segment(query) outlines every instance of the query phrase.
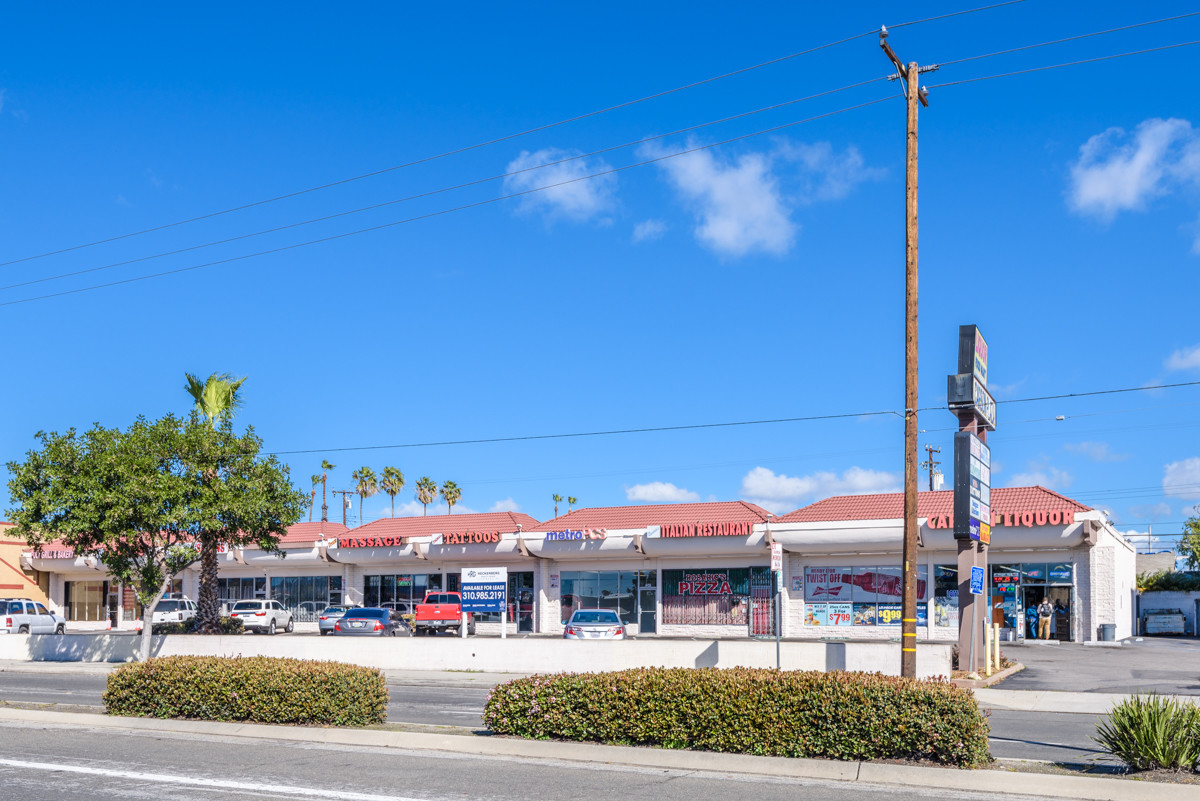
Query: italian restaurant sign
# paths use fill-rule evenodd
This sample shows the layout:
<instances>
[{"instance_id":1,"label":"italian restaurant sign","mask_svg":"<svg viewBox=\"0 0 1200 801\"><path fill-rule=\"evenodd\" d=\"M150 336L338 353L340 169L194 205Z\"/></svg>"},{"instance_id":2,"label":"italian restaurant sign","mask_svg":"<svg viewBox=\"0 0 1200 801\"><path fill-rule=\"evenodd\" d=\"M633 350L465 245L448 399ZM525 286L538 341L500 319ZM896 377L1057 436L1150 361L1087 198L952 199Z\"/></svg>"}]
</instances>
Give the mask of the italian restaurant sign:
<instances>
[{"instance_id":1,"label":"italian restaurant sign","mask_svg":"<svg viewBox=\"0 0 1200 801\"><path fill-rule=\"evenodd\" d=\"M659 536L663 538L708 537L726 536L737 537L746 537L751 535L754 523L748 522L716 522L714 523L699 523L665 524L659 526Z\"/></svg>"}]
</instances>

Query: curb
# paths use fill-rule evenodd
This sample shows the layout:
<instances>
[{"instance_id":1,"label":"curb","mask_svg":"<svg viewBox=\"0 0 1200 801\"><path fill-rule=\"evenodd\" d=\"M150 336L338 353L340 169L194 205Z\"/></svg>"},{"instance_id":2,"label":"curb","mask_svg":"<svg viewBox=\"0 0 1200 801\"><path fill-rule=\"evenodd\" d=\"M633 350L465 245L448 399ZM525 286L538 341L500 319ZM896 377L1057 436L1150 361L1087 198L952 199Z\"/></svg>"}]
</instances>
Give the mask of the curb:
<instances>
[{"instance_id":1,"label":"curb","mask_svg":"<svg viewBox=\"0 0 1200 801\"><path fill-rule=\"evenodd\" d=\"M1168 785L1124 779L1031 774L1000 770L962 770L880 763L773 757L566 742L513 739L495 736L480 736L471 740L469 752L476 756L549 759L596 764L751 775L996 794L1001 796L1024 794L1046 798L1085 799L1092 801L1160 801L1169 793L1173 801L1200 801L1200 785ZM117 730L150 731L265 739L292 742L316 742L343 745L360 745L463 755L463 735L354 729L314 728L142 718L114 718L105 715L41 711L9 708L0 710L0 722L40 723Z\"/></svg>"},{"instance_id":2,"label":"curb","mask_svg":"<svg viewBox=\"0 0 1200 801\"><path fill-rule=\"evenodd\" d=\"M1025 665L1018 663L1014 663L1013 665L989 677L981 679L969 679L965 678L951 679L951 683L958 687L972 689L980 689L990 687L1025 669Z\"/></svg>"}]
</instances>

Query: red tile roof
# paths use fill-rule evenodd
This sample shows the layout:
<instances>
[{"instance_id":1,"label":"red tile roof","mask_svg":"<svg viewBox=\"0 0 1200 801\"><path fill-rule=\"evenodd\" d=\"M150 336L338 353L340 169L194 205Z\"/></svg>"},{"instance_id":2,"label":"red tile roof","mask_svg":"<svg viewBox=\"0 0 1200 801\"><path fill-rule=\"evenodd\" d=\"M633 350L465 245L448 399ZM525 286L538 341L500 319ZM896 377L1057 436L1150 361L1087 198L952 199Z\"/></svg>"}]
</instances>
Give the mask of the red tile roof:
<instances>
[{"instance_id":1,"label":"red tile roof","mask_svg":"<svg viewBox=\"0 0 1200 801\"><path fill-rule=\"evenodd\" d=\"M898 519L903 517L903 493L867 495L834 496L804 507L779 518L779 522L815 522L845 520ZM996 488L991 491L992 509L996 514L1030 510L1063 511L1086 511L1091 508L1039 485L1033 487ZM928 517L953 514L953 491L918 492L918 517Z\"/></svg>"},{"instance_id":2,"label":"red tile roof","mask_svg":"<svg viewBox=\"0 0 1200 801\"><path fill-rule=\"evenodd\" d=\"M309 543L324 539L333 539L346 533L349 529L341 523L326 521L314 521L297 523L288 528L287 532L280 540L280 544Z\"/></svg>"},{"instance_id":3,"label":"red tile roof","mask_svg":"<svg viewBox=\"0 0 1200 801\"><path fill-rule=\"evenodd\" d=\"M757 505L743 501L715 502L585 508L576 510L528 530L541 532L583 528L636 529L654 525L697 523L740 522L760 523L766 521L769 513Z\"/></svg>"},{"instance_id":4,"label":"red tile roof","mask_svg":"<svg viewBox=\"0 0 1200 801\"><path fill-rule=\"evenodd\" d=\"M351 530L352 536L422 537L440 533L477 532L516 532L519 526L527 531L539 526L539 522L527 514L512 512L439 515L380 519Z\"/></svg>"}]
</instances>

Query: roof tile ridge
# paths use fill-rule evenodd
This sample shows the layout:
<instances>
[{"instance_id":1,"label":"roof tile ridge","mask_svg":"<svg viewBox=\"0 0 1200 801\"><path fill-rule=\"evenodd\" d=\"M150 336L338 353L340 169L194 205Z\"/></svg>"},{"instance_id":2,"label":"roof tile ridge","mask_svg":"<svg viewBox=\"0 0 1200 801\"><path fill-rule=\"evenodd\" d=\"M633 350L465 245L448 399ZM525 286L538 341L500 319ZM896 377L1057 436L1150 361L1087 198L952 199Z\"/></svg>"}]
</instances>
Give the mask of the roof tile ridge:
<instances>
[{"instance_id":1,"label":"roof tile ridge","mask_svg":"<svg viewBox=\"0 0 1200 801\"><path fill-rule=\"evenodd\" d=\"M1085 510L1090 510L1094 508L1089 506L1069 497L1041 485L1033 485L1034 488L1050 494L1056 497L1080 507Z\"/></svg>"}]
</instances>

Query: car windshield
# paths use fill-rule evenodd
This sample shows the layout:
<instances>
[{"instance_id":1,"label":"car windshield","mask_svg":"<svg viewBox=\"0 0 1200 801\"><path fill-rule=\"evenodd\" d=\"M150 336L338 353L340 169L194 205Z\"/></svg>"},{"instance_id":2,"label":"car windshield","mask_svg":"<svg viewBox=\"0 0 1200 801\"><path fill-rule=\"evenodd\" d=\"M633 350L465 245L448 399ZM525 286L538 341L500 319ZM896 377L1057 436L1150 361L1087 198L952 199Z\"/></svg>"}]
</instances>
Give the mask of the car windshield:
<instances>
[{"instance_id":1,"label":"car windshield","mask_svg":"<svg viewBox=\"0 0 1200 801\"><path fill-rule=\"evenodd\" d=\"M173 600L164 600L159 602L154 611L163 612L172 612L179 611L182 602Z\"/></svg>"},{"instance_id":2,"label":"car windshield","mask_svg":"<svg viewBox=\"0 0 1200 801\"><path fill-rule=\"evenodd\" d=\"M442 593L438 594L431 594L425 599L425 603L436 604L455 604L459 603L459 598L452 594L446 593Z\"/></svg>"},{"instance_id":3,"label":"car windshield","mask_svg":"<svg viewBox=\"0 0 1200 801\"><path fill-rule=\"evenodd\" d=\"M388 610L377 608L363 608L361 609L355 609L347 611L343 618L348 619L355 618L374 619L386 619L388 616Z\"/></svg>"},{"instance_id":4,"label":"car windshield","mask_svg":"<svg viewBox=\"0 0 1200 801\"><path fill-rule=\"evenodd\" d=\"M341 614L346 611L344 607L328 607L322 611L320 615L327 616L332 615Z\"/></svg>"},{"instance_id":5,"label":"car windshield","mask_svg":"<svg viewBox=\"0 0 1200 801\"><path fill-rule=\"evenodd\" d=\"M570 622L574 624L596 624L619 625L620 621L616 613L611 611L595 611L582 610L574 612Z\"/></svg>"},{"instance_id":6,"label":"car windshield","mask_svg":"<svg viewBox=\"0 0 1200 801\"><path fill-rule=\"evenodd\" d=\"M261 602L257 601L244 601L236 603L233 609L235 611L244 611L257 610L261 609Z\"/></svg>"}]
</instances>

